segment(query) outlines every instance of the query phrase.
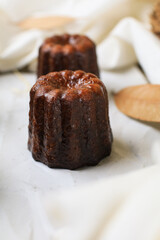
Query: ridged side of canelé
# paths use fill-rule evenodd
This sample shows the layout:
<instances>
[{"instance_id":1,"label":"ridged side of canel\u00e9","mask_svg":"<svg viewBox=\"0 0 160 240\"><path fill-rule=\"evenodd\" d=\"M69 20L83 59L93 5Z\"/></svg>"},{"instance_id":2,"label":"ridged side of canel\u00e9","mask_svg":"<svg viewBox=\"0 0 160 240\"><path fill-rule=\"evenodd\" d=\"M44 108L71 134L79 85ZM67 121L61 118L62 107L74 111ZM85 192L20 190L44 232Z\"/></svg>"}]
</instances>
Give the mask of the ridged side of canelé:
<instances>
[{"instance_id":1,"label":"ridged side of canel\u00e9","mask_svg":"<svg viewBox=\"0 0 160 240\"><path fill-rule=\"evenodd\" d=\"M97 58L96 54L95 45L93 45L92 48L89 49L85 52L77 52L77 59L78 57L77 65L78 65L75 70L81 69L82 70L86 72L89 72L95 74L98 78L99 76L99 71L97 63Z\"/></svg>"},{"instance_id":2,"label":"ridged side of canel\u00e9","mask_svg":"<svg viewBox=\"0 0 160 240\"><path fill-rule=\"evenodd\" d=\"M108 101L107 92L102 82L91 75L84 75L86 79L90 76L89 82L90 83L76 88L54 88L48 84L52 75L48 73L48 77L44 77L35 84L31 90L30 94L29 133L29 148L31 151L34 159L44 163L50 167L55 168L63 168L74 169L89 165L96 165L100 160L109 155L110 155L112 142L112 137L108 113ZM77 71L81 75L83 71ZM64 74L62 78L66 78ZM65 71L70 73L72 71Z\"/></svg>"},{"instance_id":3,"label":"ridged side of canel\u00e9","mask_svg":"<svg viewBox=\"0 0 160 240\"><path fill-rule=\"evenodd\" d=\"M38 69L37 73L38 77L39 77L48 73L51 72L66 70L71 70L73 71L78 70L82 70L86 72L90 72L96 75L97 76L99 76L99 71L97 62L96 49L95 44L85 36L79 36L80 37L84 37L84 40L85 39L83 44L78 44L74 46L70 44L62 45L56 43L56 44L51 45L52 38L50 38L50 41L48 40L41 46L39 50L38 65ZM79 35L72 35L74 36L72 37L77 36ZM87 45L85 41L89 41L87 43ZM63 34L62 37L64 36ZM69 34L68 37L70 36Z\"/></svg>"},{"instance_id":4,"label":"ridged side of canel\u00e9","mask_svg":"<svg viewBox=\"0 0 160 240\"><path fill-rule=\"evenodd\" d=\"M60 162L60 151L62 140L62 121L61 100L61 91L58 89L53 91L48 92L45 96L45 111L44 118L45 122L44 131L43 154L43 159L44 163L48 163L46 164L51 167L56 167L58 162Z\"/></svg>"}]
</instances>

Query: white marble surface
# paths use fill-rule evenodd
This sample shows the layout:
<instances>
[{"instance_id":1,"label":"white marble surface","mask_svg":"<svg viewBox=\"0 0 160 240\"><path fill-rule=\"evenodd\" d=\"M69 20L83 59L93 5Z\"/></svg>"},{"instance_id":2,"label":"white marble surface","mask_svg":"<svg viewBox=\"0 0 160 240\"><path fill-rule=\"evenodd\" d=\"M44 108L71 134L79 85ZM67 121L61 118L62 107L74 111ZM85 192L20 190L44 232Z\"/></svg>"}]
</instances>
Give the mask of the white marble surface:
<instances>
[{"instance_id":1,"label":"white marble surface","mask_svg":"<svg viewBox=\"0 0 160 240\"><path fill-rule=\"evenodd\" d=\"M36 78L35 74L22 73L26 80L23 80L13 73L0 75L0 104L1 108L0 115L0 189L1 196L0 201L0 235L0 239L23 240L27 239L43 239L44 233L47 226L47 222L44 215L43 209L39 201L39 194L46 194L52 190L57 195L59 191L66 190L77 187L80 185L106 178L110 178L118 175L127 173L135 170L144 168L155 163L151 155L153 143L159 140L159 134L160 128L159 124L148 124L131 119L119 112L114 103L113 98L113 93L126 86L146 83L146 80L143 75L136 67L116 73L104 72L101 75L103 80L107 87L110 101L110 120L114 138L113 150L111 156L103 160L98 166L85 168L74 171L59 169L50 169L46 166L33 160L30 153L27 149L29 97L28 90L31 85L35 82ZM31 236L33 233L33 238Z\"/></svg>"}]
</instances>

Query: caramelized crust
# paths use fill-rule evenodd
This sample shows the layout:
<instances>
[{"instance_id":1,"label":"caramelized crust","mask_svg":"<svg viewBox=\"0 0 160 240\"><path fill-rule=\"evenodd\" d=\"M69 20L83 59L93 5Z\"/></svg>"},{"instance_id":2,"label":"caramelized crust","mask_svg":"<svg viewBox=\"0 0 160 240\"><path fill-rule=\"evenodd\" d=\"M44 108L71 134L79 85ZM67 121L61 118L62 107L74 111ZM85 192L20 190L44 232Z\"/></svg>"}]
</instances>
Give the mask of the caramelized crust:
<instances>
[{"instance_id":1,"label":"caramelized crust","mask_svg":"<svg viewBox=\"0 0 160 240\"><path fill-rule=\"evenodd\" d=\"M29 134L29 140L28 145L34 159L44 163L52 168L61 168L74 169L85 166L91 165L95 165L106 156L110 155L112 142L112 136L109 122L108 109L108 100L106 88L103 84L94 74L86 73L80 70L74 72L68 70L64 71L50 73L44 76L40 77L36 83L32 88L30 92Z\"/></svg>"},{"instance_id":2,"label":"caramelized crust","mask_svg":"<svg viewBox=\"0 0 160 240\"><path fill-rule=\"evenodd\" d=\"M98 69L96 53L95 45L88 37L80 35L74 35L65 34L61 35L56 35L52 37L46 39L44 43L42 45L39 50L38 67L38 77L42 75L44 75L50 72L59 71L68 69L69 70L82 70L86 72L90 72L96 75L97 76L99 76L99 69Z\"/></svg>"}]
</instances>

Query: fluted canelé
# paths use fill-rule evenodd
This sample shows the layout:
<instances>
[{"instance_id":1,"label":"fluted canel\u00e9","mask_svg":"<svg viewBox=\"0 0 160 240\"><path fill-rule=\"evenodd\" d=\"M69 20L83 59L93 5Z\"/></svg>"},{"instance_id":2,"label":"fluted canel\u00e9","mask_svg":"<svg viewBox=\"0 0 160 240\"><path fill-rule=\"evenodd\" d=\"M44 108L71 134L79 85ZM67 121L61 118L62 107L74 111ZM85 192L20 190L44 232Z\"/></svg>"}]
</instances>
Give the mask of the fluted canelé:
<instances>
[{"instance_id":1,"label":"fluted canel\u00e9","mask_svg":"<svg viewBox=\"0 0 160 240\"><path fill-rule=\"evenodd\" d=\"M64 34L62 35L56 35L52 37L46 39L39 49L38 66L38 77L42 75L44 75L50 72L60 71L65 70L81 70L95 74L97 76L99 76L99 71L97 63L96 48L94 43L88 37L81 35L74 35Z\"/></svg>"},{"instance_id":2,"label":"fluted canel\u00e9","mask_svg":"<svg viewBox=\"0 0 160 240\"><path fill-rule=\"evenodd\" d=\"M103 83L95 75L81 71L75 71L75 72L67 70L67 71L56 72L50 73L44 76L40 77L30 91L30 102L29 125L29 139L28 146L35 160L42 162L52 168L60 168L75 169L84 166L95 165L102 159L111 154L112 136L108 113L108 102L107 91Z\"/></svg>"}]
</instances>

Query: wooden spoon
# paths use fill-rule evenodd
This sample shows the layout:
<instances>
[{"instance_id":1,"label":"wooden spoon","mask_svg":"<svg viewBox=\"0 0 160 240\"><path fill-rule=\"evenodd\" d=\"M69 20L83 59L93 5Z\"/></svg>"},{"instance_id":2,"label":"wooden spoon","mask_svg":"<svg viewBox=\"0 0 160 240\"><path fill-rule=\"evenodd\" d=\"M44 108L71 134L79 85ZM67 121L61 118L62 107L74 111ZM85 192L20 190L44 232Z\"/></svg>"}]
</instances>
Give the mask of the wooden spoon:
<instances>
[{"instance_id":1,"label":"wooden spoon","mask_svg":"<svg viewBox=\"0 0 160 240\"><path fill-rule=\"evenodd\" d=\"M160 122L160 85L144 84L146 85L140 85L126 88L114 95L114 98L116 105L120 111L124 113L124 114L133 118L145 121L158 122Z\"/></svg>"},{"instance_id":2,"label":"wooden spoon","mask_svg":"<svg viewBox=\"0 0 160 240\"><path fill-rule=\"evenodd\" d=\"M63 16L48 16L50 17L28 18L25 20L18 23L18 26L24 29L31 29L36 28L44 30L48 30L56 27L60 27L70 23L75 20L74 18Z\"/></svg>"}]
</instances>

